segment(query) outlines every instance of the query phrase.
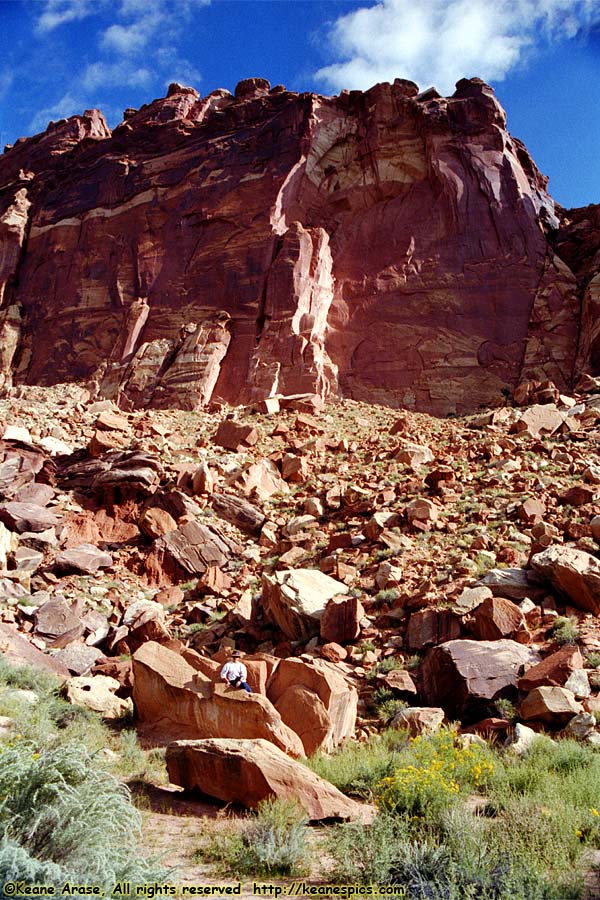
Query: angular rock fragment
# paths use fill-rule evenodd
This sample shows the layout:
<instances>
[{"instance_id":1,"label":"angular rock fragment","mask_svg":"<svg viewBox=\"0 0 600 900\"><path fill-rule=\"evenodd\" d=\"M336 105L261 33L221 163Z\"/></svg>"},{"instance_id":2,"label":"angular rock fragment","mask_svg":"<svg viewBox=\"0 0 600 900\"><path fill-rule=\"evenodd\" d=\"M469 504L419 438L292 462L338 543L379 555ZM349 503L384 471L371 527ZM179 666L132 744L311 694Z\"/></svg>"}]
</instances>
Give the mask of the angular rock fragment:
<instances>
[{"instance_id":1,"label":"angular rock fragment","mask_svg":"<svg viewBox=\"0 0 600 900\"><path fill-rule=\"evenodd\" d=\"M63 647L84 634L85 628L80 619L67 604L64 600L54 599L45 603L37 609L34 615L35 632L48 643L57 648Z\"/></svg>"},{"instance_id":2,"label":"angular rock fragment","mask_svg":"<svg viewBox=\"0 0 600 900\"><path fill-rule=\"evenodd\" d=\"M354 596L334 597L328 601L320 621L320 636L323 641L343 644L356 640L360 633L360 624L365 614L364 607L358 598Z\"/></svg>"},{"instance_id":3,"label":"angular rock fragment","mask_svg":"<svg viewBox=\"0 0 600 900\"><path fill-rule=\"evenodd\" d=\"M455 640L432 648L423 661L420 672L422 681L421 690L424 701L433 706L441 706L450 717L467 718L475 716L490 702L505 696L512 691L516 692L517 681L524 671L539 662L540 658L536 651L508 639L493 641Z\"/></svg>"},{"instance_id":4,"label":"angular rock fragment","mask_svg":"<svg viewBox=\"0 0 600 900\"><path fill-rule=\"evenodd\" d=\"M460 636L460 624L457 617L451 610L443 609L426 608L413 613L409 620L406 635L406 644L409 650L420 650L430 646L454 640Z\"/></svg>"},{"instance_id":5,"label":"angular rock fragment","mask_svg":"<svg viewBox=\"0 0 600 900\"><path fill-rule=\"evenodd\" d=\"M263 605L266 614L290 640L299 640L319 633L320 622L328 602L332 597L348 594L347 586L315 569L295 569L291 571L276 572L272 575L263 574L262 591Z\"/></svg>"},{"instance_id":6,"label":"angular rock fragment","mask_svg":"<svg viewBox=\"0 0 600 900\"><path fill-rule=\"evenodd\" d=\"M438 730L441 726L446 716L443 708L435 707L409 707L400 711L391 721L390 726L394 728L408 728L412 737L424 734L430 734Z\"/></svg>"},{"instance_id":7,"label":"angular rock fragment","mask_svg":"<svg viewBox=\"0 0 600 900\"><path fill-rule=\"evenodd\" d=\"M130 698L124 699L116 695L116 691L121 687L116 679L100 674L90 676L79 676L69 679L65 685L66 697L72 704L90 709L100 714L102 718L110 720L122 718L125 714L133 712L133 704Z\"/></svg>"},{"instance_id":8,"label":"angular rock fragment","mask_svg":"<svg viewBox=\"0 0 600 900\"><path fill-rule=\"evenodd\" d=\"M517 421L514 429L519 432L526 431L531 437L538 438L544 434L551 435L561 427L566 418L566 414L558 410L555 404L550 404L534 405L526 410Z\"/></svg>"},{"instance_id":9,"label":"angular rock fragment","mask_svg":"<svg viewBox=\"0 0 600 900\"><path fill-rule=\"evenodd\" d=\"M253 446L258 441L259 435L257 431L253 426L245 425L238 423L231 419L224 419L220 424L216 433L213 439L215 443L222 447L235 451L241 450L246 446Z\"/></svg>"},{"instance_id":10,"label":"angular rock fragment","mask_svg":"<svg viewBox=\"0 0 600 900\"><path fill-rule=\"evenodd\" d=\"M247 468L241 476L241 482L245 493L249 496L255 496L259 501L263 501L276 494L285 494L289 492L288 484L283 479L274 462L268 459L261 459Z\"/></svg>"},{"instance_id":11,"label":"angular rock fragment","mask_svg":"<svg viewBox=\"0 0 600 900\"><path fill-rule=\"evenodd\" d=\"M183 523L176 529L168 532L155 541L155 549L165 570L170 574L184 580L183 572L188 575L202 575L208 567L224 565L232 555L232 544L226 541L223 537L207 526L194 521Z\"/></svg>"},{"instance_id":12,"label":"angular rock fragment","mask_svg":"<svg viewBox=\"0 0 600 900\"><path fill-rule=\"evenodd\" d=\"M563 686L574 671L583 668L583 658L578 647L566 645L548 656L536 665L532 666L517 682L519 690L528 692L537 687L548 685L554 685Z\"/></svg>"},{"instance_id":13,"label":"angular rock fragment","mask_svg":"<svg viewBox=\"0 0 600 900\"><path fill-rule=\"evenodd\" d=\"M243 532L254 535L258 533L266 520L265 515L258 509L250 503L242 498L229 495L212 493L210 497L211 503L217 515L239 528Z\"/></svg>"},{"instance_id":14,"label":"angular rock fragment","mask_svg":"<svg viewBox=\"0 0 600 900\"><path fill-rule=\"evenodd\" d=\"M70 676L70 670L56 659L42 652L25 638L17 632L16 628L0 621L0 649L5 659L13 665L18 667L26 665L39 670L45 671L64 679Z\"/></svg>"},{"instance_id":15,"label":"angular rock fragment","mask_svg":"<svg viewBox=\"0 0 600 900\"><path fill-rule=\"evenodd\" d=\"M170 781L187 789L197 789L226 803L237 803L255 809L261 801L270 798L297 801L311 820L338 819L368 821L372 816L372 810L345 796L339 790L304 766L292 760L272 744L262 739L174 741L167 748L167 767Z\"/></svg>"},{"instance_id":16,"label":"angular rock fragment","mask_svg":"<svg viewBox=\"0 0 600 900\"><path fill-rule=\"evenodd\" d=\"M582 705L576 701L573 693L565 688L556 686L543 686L534 689L527 695L521 703L519 709L521 717L527 721L539 721L555 727L560 727L565 725L575 716L584 711Z\"/></svg>"},{"instance_id":17,"label":"angular rock fragment","mask_svg":"<svg viewBox=\"0 0 600 900\"><path fill-rule=\"evenodd\" d=\"M78 643L74 641L62 649L56 651L52 651L55 659L68 668L70 672L77 676L82 676L90 671L95 665L99 664L106 659L103 653L97 648Z\"/></svg>"},{"instance_id":18,"label":"angular rock fragment","mask_svg":"<svg viewBox=\"0 0 600 900\"><path fill-rule=\"evenodd\" d=\"M498 597L493 597L485 600L482 604L478 606L473 615L472 629L477 639L492 641L504 638L512 637L522 643L528 643L529 635L523 614L516 604L506 598Z\"/></svg>"},{"instance_id":19,"label":"angular rock fragment","mask_svg":"<svg viewBox=\"0 0 600 900\"><path fill-rule=\"evenodd\" d=\"M112 555L90 544L84 543L70 549L63 551L56 556L55 561L55 568L62 572L74 572L86 575L92 575L97 573L99 569L112 566L113 560Z\"/></svg>"},{"instance_id":20,"label":"angular rock fragment","mask_svg":"<svg viewBox=\"0 0 600 900\"><path fill-rule=\"evenodd\" d=\"M494 596L505 597L519 602L526 597L534 598L543 597L546 592L535 574L525 569L511 567L503 569L490 569L482 579L482 584L490 588Z\"/></svg>"},{"instance_id":21,"label":"angular rock fragment","mask_svg":"<svg viewBox=\"0 0 600 900\"><path fill-rule=\"evenodd\" d=\"M600 613L600 562L592 555L584 551L561 545L554 545L533 556L530 562L533 569L550 582L554 588L567 597L573 606L597 615Z\"/></svg>"},{"instance_id":22,"label":"angular rock fragment","mask_svg":"<svg viewBox=\"0 0 600 900\"><path fill-rule=\"evenodd\" d=\"M42 532L59 524L59 519L54 512L43 507L30 503L22 503L15 501L0 505L0 520L11 530L19 533L30 532Z\"/></svg>"}]
</instances>

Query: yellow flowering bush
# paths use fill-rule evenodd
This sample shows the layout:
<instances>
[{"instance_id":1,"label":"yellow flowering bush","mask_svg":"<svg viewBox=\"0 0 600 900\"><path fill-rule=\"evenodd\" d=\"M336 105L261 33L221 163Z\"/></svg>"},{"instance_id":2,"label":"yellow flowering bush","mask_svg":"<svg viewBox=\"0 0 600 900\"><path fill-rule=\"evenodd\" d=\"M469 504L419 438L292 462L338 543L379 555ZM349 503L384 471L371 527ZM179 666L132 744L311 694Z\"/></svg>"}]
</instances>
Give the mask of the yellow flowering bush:
<instances>
[{"instance_id":1,"label":"yellow flowering bush","mask_svg":"<svg viewBox=\"0 0 600 900\"><path fill-rule=\"evenodd\" d=\"M495 771L491 753L487 748L476 744L464 746L458 742L456 731L449 729L442 729L433 735L415 737L410 743L393 775L380 781L375 790L376 801L379 807L384 810L419 817L434 816L455 801L459 795L469 790L483 789L489 782Z\"/></svg>"}]
</instances>

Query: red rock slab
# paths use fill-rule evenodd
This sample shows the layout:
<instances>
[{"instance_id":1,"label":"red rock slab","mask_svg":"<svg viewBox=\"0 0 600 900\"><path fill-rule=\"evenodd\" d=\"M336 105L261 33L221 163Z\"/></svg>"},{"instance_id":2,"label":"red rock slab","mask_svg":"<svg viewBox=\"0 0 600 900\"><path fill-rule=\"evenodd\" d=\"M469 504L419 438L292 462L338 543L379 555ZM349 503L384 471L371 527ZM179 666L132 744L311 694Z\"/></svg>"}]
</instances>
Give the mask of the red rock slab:
<instances>
[{"instance_id":1,"label":"red rock slab","mask_svg":"<svg viewBox=\"0 0 600 900\"><path fill-rule=\"evenodd\" d=\"M597 616L600 612L600 562L592 555L584 551L562 545L552 545L531 558L531 567L549 582L557 590L567 597L576 608L590 612Z\"/></svg>"},{"instance_id":2,"label":"red rock slab","mask_svg":"<svg viewBox=\"0 0 600 900\"><path fill-rule=\"evenodd\" d=\"M292 756L302 756L304 751L299 737L283 723L281 716L267 698L259 694L248 694L243 689L235 690L220 684L211 684L207 677L197 672L183 657L163 646L150 642L143 645L133 656L134 704L145 738L161 744L176 737L199 739L211 737L240 738L264 738Z\"/></svg>"},{"instance_id":3,"label":"red rock slab","mask_svg":"<svg viewBox=\"0 0 600 900\"><path fill-rule=\"evenodd\" d=\"M198 741L176 741L168 745L166 759L170 781L189 790L194 789L228 803L237 803L255 809L261 801L270 798L294 800L304 809L309 819L315 821L334 818L347 820L368 821L373 818L373 809L348 798L332 785L301 764L292 760L272 744L264 740L228 740L211 739Z\"/></svg>"},{"instance_id":4,"label":"red rock slab","mask_svg":"<svg viewBox=\"0 0 600 900\"><path fill-rule=\"evenodd\" d=\"M63 679L70 677L70 672L68 668L53 657L44 653L34 646L14 628L7 624L0 622L0 650L9 663L17 667L26 666L51 673Z\"/></svg>"},{"instance_id":5,"label":"red rock slab","mask_svg":"<svg viewBox=\"0 0 600 900\"><path fill-rule=\"evenodd\" d=\"M537 687L548 685L563 686L575 670L583 668L584 663L582 655L578 647L567 645L548 656L538 664L529 669L526 674L519 679L517 683L519 690L528 692Z\"/></svg>"}]
</instances>

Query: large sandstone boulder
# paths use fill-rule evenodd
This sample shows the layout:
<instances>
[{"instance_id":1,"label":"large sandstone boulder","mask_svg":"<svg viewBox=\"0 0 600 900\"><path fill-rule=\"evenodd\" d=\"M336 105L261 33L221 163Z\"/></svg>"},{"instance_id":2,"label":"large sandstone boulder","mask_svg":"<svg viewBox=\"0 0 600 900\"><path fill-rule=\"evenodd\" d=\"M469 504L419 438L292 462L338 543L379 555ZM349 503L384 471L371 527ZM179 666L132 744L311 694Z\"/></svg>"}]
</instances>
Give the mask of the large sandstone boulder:
<instances>
[{"instance_id":1,"label":"large sandstone boulder","mask_svg":"<svg viewBox=\"0 0 600 900\"><path fill-rule=\"evenodd\" d=\"M270 575L263 575L262 590L263 606L267 615L291 641L310 637L319 633L320 621L323 616L329 600L339 595L347 595L348 587L316 569L296 569L289 571L280 571Z\"/></svg>"},{"instance_id":2,"label":"large sandstone boulder","mask_svg":"<svg viewBox=\"0 0 600 900\"><path fill-rule=\"evenodd\" d=\"M233 738L261 738L270 741L283 751L293 756L302 756L304 751L299 737L282 720L280 715L268 699L260 694L248 694L243 690L233 690L223 684L214 684L205 676L195 670L182 656L162 645L148 641L133 655L133 700L144 736L159 743L178 738L202 739L210 737Z\"/></svg>"},{"instance_id":3,"label":"large sandstone boulder","mask_svg":"<svg viewBox=\"0 0 600 900\"><path fill-rule=\"evenodd\" d=\"M531 557L531 567L551 583L554 588L566 596L573 606L597 615L600 613L600 561L587 552L562 545L553 545Z\"/></svg>"},{"instance_id":4,"label":"large sandstone boulder","mask_svg":"<svg viewBox=\"0 0 600 900\"><path fill-rule=\"evenodd\" d=\"M539 663L529 669L518 681L517 685L520 691L531 691L535 688L547 685L553 685L564 686L570 677L575 671L583 669L584 662L579 648L572 645L565 645L554 653L549 655Z\"/></svg>"},{"instance_id":5,"label":"large sandstone boulder","mask_svg":"<svg viewBox=\"0 0 600 900\"><path fill-rule=\"evenodd\" d=\"M527 721L539 721L554 727L561 727L565 725L575 716L585 711L583 706L577 702L573 693L564 687L556 686L542 686L531 691L520 704L519 710L521 717Z\"/></svg>"},{"instance_id":6,"label":"large sandstone boulder","mask_svg":"<svg viewBox=\"0 0 600 900\"><path fill-rule=\"evenodd\" d=\"M341 597L337 596L329 600L320 621L320 636L323 641L343 644L357 639L360 633L360 623L365 614L364 607L358 598L354 596Z\"/></svg>"},{"instance_id":7,"label":"large sandstone boulder","mask_svg":"<svg viewBox=\"0 0 600 900\"><path fill-rule=\"evenodd\" d=\"M427 705L442 707L449 717L466 718L477 715L490 702L505 696L511 692L516 693L517 680L524 671L540 661L539 653L512 640L504 639L495 641L455 640L442 644L430 650L421 667L422 688L421 693Z\"/></svg>"},{"instance_id":8,"label":"large sandstone boulder","mask_svg":"<svg viewBox=\"0 0 600 900\"><path fill-rule=\"evenodd\" d=\"M271 743L264 740L235 740L214 739L193 741L179 740L168 745L166 759L170 781L187 789L198 789L203 793L228 803L238 803L254 809L263 799L275 798L298 801L311 821L334 818L366 821L372 817L372 810L345 796L336 788L301 764L292 760Z\"/></svg>"},{"instance_id":9,"label":"large sandstone boulder","mask_svg":"<svg viewBox=\"0 0 600 900\"><path fill-rule=\"evenodd\" d=\"M285 723L302 737L307 756L319 748L329 752L354 734L356 719L358 696L356 689L349 685L333 664L321 659L315 659L310 664L294 657L279 662L267 685L267 695L281 715Z\"/></svg>"}]
</instances>

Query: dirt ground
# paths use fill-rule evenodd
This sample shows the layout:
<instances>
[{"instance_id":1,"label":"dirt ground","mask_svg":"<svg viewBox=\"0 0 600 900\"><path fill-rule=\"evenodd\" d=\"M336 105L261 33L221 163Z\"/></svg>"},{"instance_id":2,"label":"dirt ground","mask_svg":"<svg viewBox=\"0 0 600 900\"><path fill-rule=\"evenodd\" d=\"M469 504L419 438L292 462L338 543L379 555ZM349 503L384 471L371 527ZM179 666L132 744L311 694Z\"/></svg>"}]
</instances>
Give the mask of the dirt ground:
<instances>
[{"instance_id":1,"label":"dirt ground","mask_svg":"<svg viewBox=\"0 0 600 900\"><path fill-rule=\"evenodd\" d=\"M243 809L211 802L209 798L184 793L173 786L159 787L145 785L142 795L136 795L136 805L142 810L143 820L141 851L144 856L157 858L161 865L173 869L168 882L180 888L179 894L183 895L182 886L198 886L237 885L237 879L220 872L215 864L203 861L197 854L199 849L210 841L242 824L249 814ZM325 858L321 847L324 831L321 827L309 831L311 870L299 880L274 878L268 882L260 879L256 884L268 886L265 892L252 891L254 883L250 878L242 883L239 896L247 898L259 896L277 896L275 890L269 890L268 885L283 888L282 895L287 890L295 896L306 896L298 892L300 880L315 885L324 883L326 879L324 868Z\"/></svg>"}]
</instances>

